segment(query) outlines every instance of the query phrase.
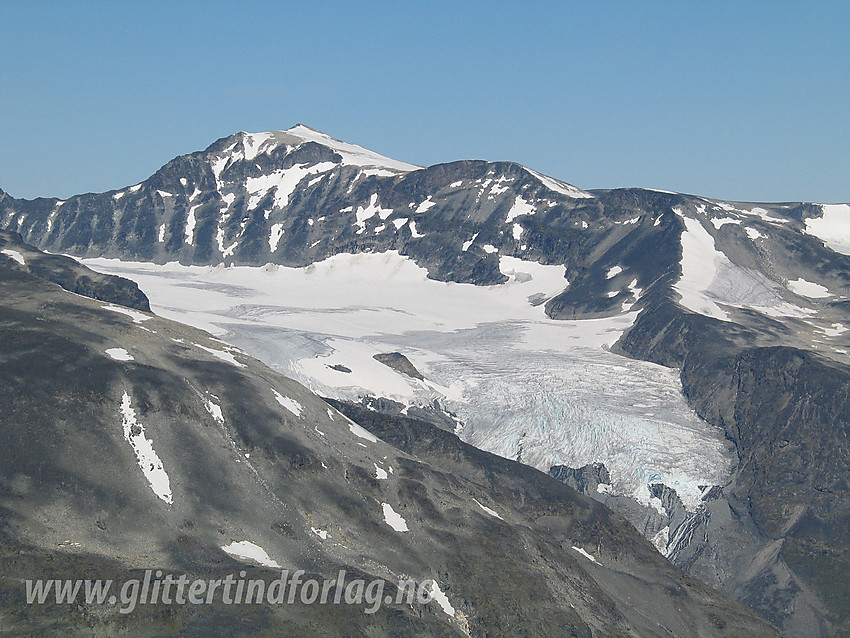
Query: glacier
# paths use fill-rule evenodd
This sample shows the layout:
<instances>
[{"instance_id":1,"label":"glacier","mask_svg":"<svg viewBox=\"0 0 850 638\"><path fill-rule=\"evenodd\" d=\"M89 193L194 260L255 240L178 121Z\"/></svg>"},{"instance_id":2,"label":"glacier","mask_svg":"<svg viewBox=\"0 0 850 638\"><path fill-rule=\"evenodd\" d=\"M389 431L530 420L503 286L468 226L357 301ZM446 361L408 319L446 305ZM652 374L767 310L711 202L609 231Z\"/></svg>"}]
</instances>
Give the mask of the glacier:
<instances>
[{"instance_id":1,"label":"glacier","mask_svg":"<svg viewBox=\"0 0 850 638\"><path fill-rule=\"evenodd\" d=\"M649 505L649 483L662 483L675 489L689 511L699 506L703 486L725 484L733 468L734 451L719 429L697 418L683 397L677 371L615 354L609 349L637 317L637 310L604 319L572 321L552 320L544 314L543 302L567 287L563 266L548 266L503 256L499 265L508 282L492 286L437 282L411 260L392 251L378 254L338 255L303 268L234 266L229 268L127 262L101 258L83 260L92 269L134 279L150 297L152 309L159 315L204 329L327 397L354 400L369 396L385 397L411 407L436 402L459 419L458 436L472 445L545 471L557 464L579 467L592 462L604 462L610 472L612 493L625 495ZM426 378L419 381L374 360L374 354L401 351Z\"/></svg>"}]
</instances>

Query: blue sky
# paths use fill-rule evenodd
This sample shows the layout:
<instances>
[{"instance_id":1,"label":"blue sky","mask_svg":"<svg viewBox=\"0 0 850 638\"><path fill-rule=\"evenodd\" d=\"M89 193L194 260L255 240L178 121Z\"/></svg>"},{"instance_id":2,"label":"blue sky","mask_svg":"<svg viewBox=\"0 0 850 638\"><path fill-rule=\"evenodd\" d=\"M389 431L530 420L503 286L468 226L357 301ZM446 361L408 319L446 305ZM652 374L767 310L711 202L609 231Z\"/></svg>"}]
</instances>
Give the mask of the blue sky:
<instances>
[{"instance_id":1,"label":"blue sky","mask_svg":"<svg viewBox=\"0 0 850 638\"><path fill-rule=\"evenodd\" d=\"M57 196L116 188L140 182L175 155L201 149L231 132L285 129L299 122L398 159L425 165L467 158L516 161L584 188L645 186L738 200L848 202L850 191L850 2L487 2L435 3L307 2L115 2L0 2L0 187L16 197Z\"/></svg>"}]
</instances>

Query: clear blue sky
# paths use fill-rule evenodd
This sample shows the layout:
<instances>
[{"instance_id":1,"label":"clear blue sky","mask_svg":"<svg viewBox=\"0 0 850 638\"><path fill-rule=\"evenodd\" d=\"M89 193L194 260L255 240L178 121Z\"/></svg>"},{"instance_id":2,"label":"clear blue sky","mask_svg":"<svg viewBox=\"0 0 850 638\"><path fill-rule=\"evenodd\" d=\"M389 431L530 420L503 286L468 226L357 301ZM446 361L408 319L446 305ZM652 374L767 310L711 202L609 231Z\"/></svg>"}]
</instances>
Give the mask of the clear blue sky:
<instances>
[{"instance_id":1,"label":"clear blue sky","mask_svg":"<svg viewBox=\"0 0 850 638\"><path fill-rule=\"evenodd\" d=\"M398 159L425 165L465 158L515 161L585 188L645 186L740 200L850 202L850 2L639 1L400 3L336 2L0 2L0 187L16 197L57 196L116 188L140 182L175 155L201 149L231 132L285 129L299 122Z\"/></svg>"}]
</instances>

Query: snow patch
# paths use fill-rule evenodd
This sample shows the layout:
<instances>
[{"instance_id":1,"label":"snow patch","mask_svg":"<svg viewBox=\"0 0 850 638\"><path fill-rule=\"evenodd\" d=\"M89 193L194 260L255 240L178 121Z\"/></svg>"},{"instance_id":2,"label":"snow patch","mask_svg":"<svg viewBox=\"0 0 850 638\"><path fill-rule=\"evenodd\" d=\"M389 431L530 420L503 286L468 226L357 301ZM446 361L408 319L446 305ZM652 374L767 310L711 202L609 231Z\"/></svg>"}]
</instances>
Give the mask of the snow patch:
<instances>
[{"instance_id":1,"label":"snow patch","mask_svg":"<svg viewBox=\"0 0 850 638\"><path fill-rule=\"evenodd\" d=\"M404 518L395 511L389 503L382 503L382 509L384 518L384 522L397 532L405 532L410 531Z\"/></svg>"},{"instance_id":2,"label":"snow patch","mask_svg":"<svg viewBox=\"0 0 850 638\"><path fill-rule=\"evenodd\" d=\"M330 162L322 162L314 165L299 164L286 169L278 170L268 174L255 177L247 177L245 184L246 191L251 195L247 206L248 210L254 209L266 196L274 188L274 207L283 208L288 205L289 199L303 178L309 175L325 172L333 169L336 165Z\"/></svg>"},{"instance_id":3,"label":"snow patch","mask_svg":"<svg viewBox=\"0 0 850 638\"><path fill-rule=\"evenodd\" d=\"M347 417L345 417L349 427L350 432L356 436L363 439L373 443L377 443L378 439L373 435L362 427Z\"/></svg>"},{"instance_id":4,"label":"snow patch","mask_svg":"<svg viewBox=\"0 0 850 638\"><path fill-rule=\"evenodd\" d=\"M741 220L735 218L727 217L722 218L713 218L710 220L716 229L719 229L723 226L727 224L734 224L739 225L741 224Z\"/></svg>"},{"instance_id":5,"label":"snow patch","mask_svg":"<svg viewBox=\"0 0 850 638\"><path fill-rule=\"evenodd\" d=\"M199 348L207 352L215 357L232 365L242 368L246 367L245 365L236 360L232 353L218 350L206 347L199 344L194 344Z\"/></svg>"},{"instance_id":6,"label":"snow patch","mask_svg":"<svg viewBox=\"0 0 850 638\"><path fill-rule=\"evenodd\" d=\"M269 242L270 252L276 251L280 240L284 234L284 224L280 223L276 223L271 226L270 233L268 241Z\"/></svg>"},{"instance_id":7,"label":"snow patch","mask_svg":"<svg viewBox=\"0 0 850 638\"><path fill-rule=\"evenodd\" d=\"M125 440L131 445L138 464L155 495L168 504L174 504L168 476L159 457L153 447L153 442L145 437L145 431L143 426L137 422L136 413L132 407L130 395L125 391L122 397L121 407L123 432Z\"/></svg>"},{"instance_id":8,"label":"snow patch","mask_svg":"<svg viewBox=\"0 0 850 638\"><path fill-rule=\"evenodd\" d=\"M575 187L550 177L546 176L526 167L522 167L529 173L540 181L545 186L551 190L572 198L593 198L593 195Z\"/></svg>"},{"instance_id":9,"label":"snow patch","mask_svg":"<svg viewBox=\"0 0 850 638\"><path fill-rule=\"evenodd\" d=\"M279 568L281 567L276 561L272 559L264 549L258 545L246 540L244 541L232 542L226 546L222 546L222 550L234 557L253 561L263 566L274 568Z\"/></svg>"},{"instance_id":10,"label":"snow patch","mask_svg":"<svg viewBox=\"0 0 850 638\"><path fill-rule=\"evenodd\" d=\"M141 323L153 318L140 312L129 308L108 304L101 307L104 309L126 315L132 318L134 323Z\"/></svg>"},{"instance_id":11,"label":"snow patch","mask_svg":"<svg viewBox=\"0 0 850 638\"><path fill-rule=\"evenodd\" d=\"M299 124L283 133L300 138L305 142L312 141L330 148L342 156L343 165L384 168L394 173L408 172L420 169L422 167L391 159L373 152L361 146L341 141L303 125Z\"/></svg>"},{"instance_id":12,"label":"snow patch","mask_svg":"<svg viewBox=\"0 0 850 638\"><path fill-rule=\"evenodd\" d=\"M378 203L378 194L372 193L368 206L358 206L355 212L356 220L355 225L359 227L358 234L365 232L366 221L377 214L383 221L393 213L392 209L383 209Z\"/></svg>"},{"instance_id":13,"label":"snow patch","mask_svg":"<svg viewBox=\"0 0 850 638\"><path fill-rule=\"evenodd\" d=\"M212 417L218 422L222 424L224 423L224 419L222 411L220 406L211 399L205 399L205 407Z\"/></svg>"},{"instance_id":14,"label":"snow patch","mask_svg":"<svg viewBox=\"0 0 850 638\"><path fill-rule=\"evenodd\" d=\"M272 391L278 403L292 413L295 417L300 417L302 413L303 409L302 405L297 401L289 397L283 396L272 387Z\"/></svg>"},{"instance_id":15,"label":"snow patch","mask_svg":"<svg viewBox=\"0 0 850 638\"><path fill-rule=\"evenodd\" d=\"M822 332L827 336L831 337L838 336L842 334L849 329L840 323L835 323L829 328L821 328Z\"/></svg>"},{"instance_id":16,"label":"snow patch","mask_svg":"<svg viewBox=\"0 0 850 638\"><path fill-rule=\"evenodd\" d=\"M801 277L796 280L788 282L788 286L791 291L798 295L813 299L826 298L833 296L826 287L819 284L807 281Z\"/></svg>"},{"instance_id":17,"label":"snow patch","mask_svg":"<svg viewBox=\"0 0 850 638\"><path fill-rule=\"evenodd\" d=\"M437 203L432 200L430 195L426 200L419 204L415 211L416 214L420 214L425 212L432 208Z\"/></svg>"},{"instance_id":18,"label":"snow patch","mask_svg":"<svg viewBox=\"0 0 850 638\"><path fill-rule=\"evenodd\" d=\"M7 248L0 251L3 254L11 258L22 266L26 265L25 259L20 252L12 249Z\"/></svg>"},{"instance_id":19,"label":"snow patch","mask_svg":"<svg viewBox=\"0 0 850 638\"><path fill-rule=\"evenodd\" d=\"M185 235L184 243L191 245L194 245L194 234L197 221L195 215L195 210L201 206L199 205L190 207L187 218L184 231Z\"/></svg>"},{"instance_id":20,"label":"snow patch","mask_svg":"<svg viewBox=\"0 0 850 638\"><path fill-rule=\"evenodd\" d=\"M105 353L109 356L114 360L119 361L133 361L134 357L127 352L124 348L117 347L115 348L110 348L105 350Z\"/></svg>"},{"instance_id":21,"label":"snow patch","mask_svg":"<svg viewBox=\"0 0 850 638\"><path fill-rule=\"evenodd\" d=\"M661 554L667 556L667 548L669 541L669 526L665 526L652 538L652 542Z\"/></svg>"},{"instance_id":22,"label":"snow patch","mask_svg":"<svg viewBox=\"0 0 850 638\"><path fill-rule=\"evenodd\" d=\"M599 564L599 561L592 555L582 548L574 545L573 544L572 549L588 559L594 563Z\"/></svg>"},{"instance_id":23,"label":"snow patch","mask_svg":"<svg viewBox=\"0 0 850 638\"><path fill-rule=\"evenodd\" d=\"M418 232L416 226L416 222L410 219L409 226L411 233L412 238L420 238L425 237L425 235Z\"/></svg>"},{"instance_id":24,"label":"snow patch","mask_svg":"<svg viewBox=\"0 0 850 638\"><path fill-rule=\"evenodd\" d=\"M473 498L473 500L483 511L492 516L500 520L504 520L497 512L490 508L481 504L478 500Z\"/></svg>"},{"instance_id":25,"label":"snow patch","mask_svg":"<svg viewBox=\"0 0 850 638\"><path fill-rule=\"evenodd\" d=\"M711 317L729 322L729 315L718 306L713 296L707 293L717 274L719 264L729 264L728 258L721 252L716 250L713 238L697 220L682 216L687 229L681 235L682 253L681 268L683 273L674 288L681 296L680 304L690 310ZM681 215L681 211L675 211Z\"/></svg>"},{"instance_id":26,"label":"snow patch","mask_svg":"<svg viewBox=\"0 0 850 638\"><path fill-rule=\"evenodd\" d=\"M524 215L533 215L536 211L533 205L520 196L517 195L514 202L506 217L505 223L511 223L516 217Z\"/></svg>"},{"instance_id":27,"label":"snow patch","mask_svg":"<svg viewBox=\"0 0 850 638\"><path fill-rule=\"evenodd\" d=\"M442 591L436 579L431 581L430 595L431 599L441 607L444 613L452 617L456 617L456 610L450 603L446 595Z\"/></svg>"},{"instance_id":28,"label":"snow patch","mask_svg":"<svg viewBox=\"0 0 850 638\"><path fill-rule=\"evenodd\" d=\"M257 133L255 134L244 134L243 139L244 159L248 161L252 160L260 153L261 147L266 154L277 146L273 141L273 135L270 133ZM273 144L268 144L271 140Z\"/></svg>"},{"instance_id":29,"label":"snow patch","mask_svg":"<svg viewBox=\"0 0 850 638\"><path fill-rule=\"evenodd\" d=\"M850 204L837 204L833 205L821 205L823 213L820 218L810 218L805 220L805 232L822 240L830 249L841 254L850 255Z\"/></svg>"}]
</instances>

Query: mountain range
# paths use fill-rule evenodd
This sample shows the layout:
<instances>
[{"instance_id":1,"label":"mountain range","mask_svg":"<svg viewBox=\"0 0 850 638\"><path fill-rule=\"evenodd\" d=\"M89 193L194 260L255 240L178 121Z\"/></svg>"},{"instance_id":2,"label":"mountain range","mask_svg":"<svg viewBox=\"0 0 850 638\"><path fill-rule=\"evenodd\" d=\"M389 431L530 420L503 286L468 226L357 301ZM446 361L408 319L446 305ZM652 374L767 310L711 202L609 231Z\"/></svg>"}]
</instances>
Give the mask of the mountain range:
<instances>
[{"instance_id":1,"label":"mountain range","mask_svg":"<svg viewBox=\"0 0 850 638\"><path fill-rule=\"evenodd\" d=\"M753 204L641 189L583 190L512 162L461 161L424 168L386 158L301 125L284 132L229 135L202 151L176 158L137 186L61 199L20 200L0 191L0 226L10 231L0 261L15 282L3 305L10 313L36 282L51 281L69 291L98 298L91 288L121 287L120 303L218 332L218 337L311 388L395 449L460 480L486 473L491 500L496 463L514 495L532 491L525 514L539 521L575 488L622 515L648 540L662 564L642 553L631 565L674 565L753 608L793 637L850 633L848 473L848 286L850 279L850 206L803 203ZM158 398L160 382L176 387L175 364L157 354L144 409L163 428L195 398ZM80 288L37 271L39 261L64 259L55 254L74 256L98 272L124 275ZM231 396L244 380L222 379L215 385L187 377L193 396ZM47 547L33 530L40 514L11 510L24 521L11 536L18 542ZM78 407L80 414L116 412L117 390L100 386L97 404ZM464 612L473 636L500 615L470 604ZM126 562L130 557L101 543L85 545L91 553ZM593 615L580 614L589 631L614 631ZM629 617L618 631L659 634ZM270 402L232 406L242 420ZM91 336L73 335L67 347L91 349ZM155 526L160 544L177 532L162 521ZM696 626L676 629L666 617L662 624L676 635L696 635ZM252 442L275 440L270 432L245 433L231 425ZM300 385L298 405L323 401ZM150 308L140 306L139 293L127 279L135 280L150 298ZM561 523L538 531L555 543ZM304 457L316 454L315 441L300 441ZM59 422L32 409L30 422ZM82 316L62 298L61 312ZM231 501L222 495L217 509L224 514ZM461 580L442 584L461 594ZM371 559L394 571L385 555ZM366 513L343 509L348 521ZM188 442L166 445L176 455ZM501 462L480 449L514 460ZM207 342L206 349L235 353Z\"/></svg>"}]
</instances>

